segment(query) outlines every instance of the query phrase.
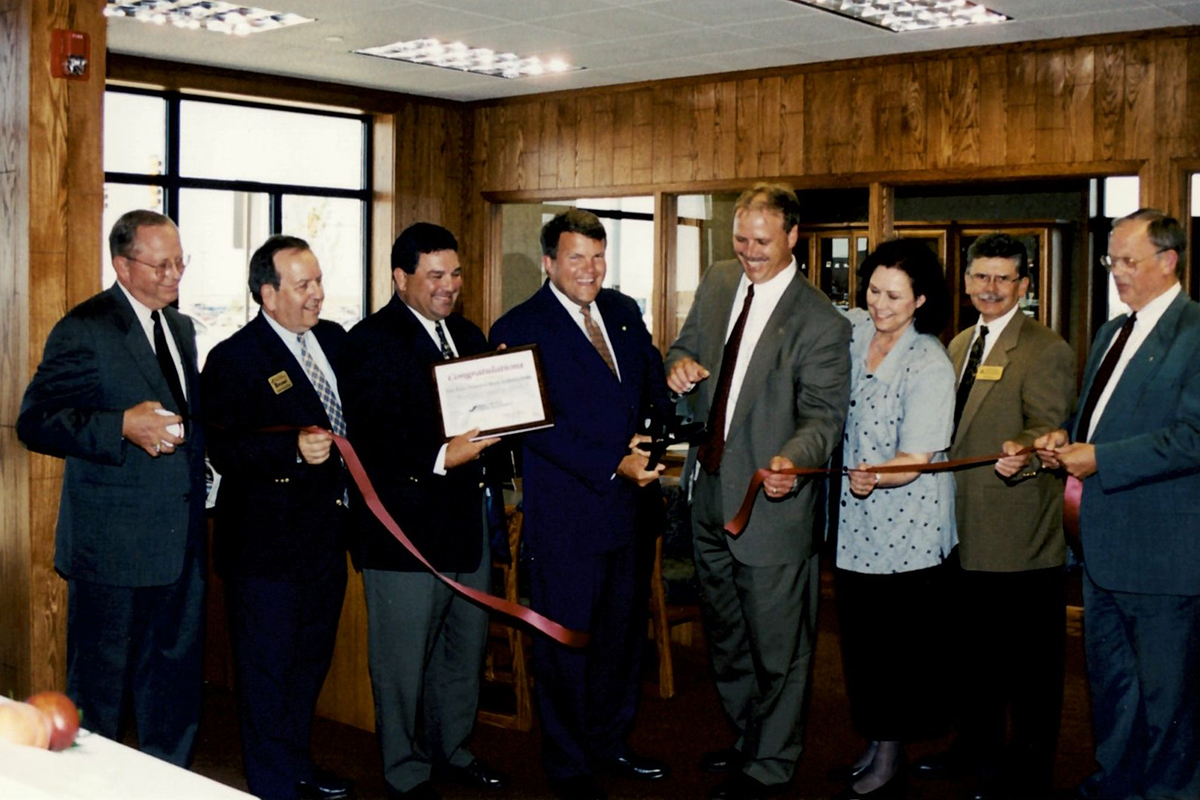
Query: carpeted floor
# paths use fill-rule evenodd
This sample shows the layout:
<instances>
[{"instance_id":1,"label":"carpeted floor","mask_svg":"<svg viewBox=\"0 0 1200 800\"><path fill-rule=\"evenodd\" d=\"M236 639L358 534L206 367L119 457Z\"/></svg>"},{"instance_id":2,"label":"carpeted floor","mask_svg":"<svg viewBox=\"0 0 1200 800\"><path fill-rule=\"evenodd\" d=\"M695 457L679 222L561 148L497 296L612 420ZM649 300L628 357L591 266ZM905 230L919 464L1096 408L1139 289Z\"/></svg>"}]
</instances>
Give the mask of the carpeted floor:
<instances>
[{"instance_id":1,"label":"carpeted floor","mask_svg":"<svg viewBox=\"0 0 1200 800\"><path fill-rule=\"evenodd\" d=\"M611 800L642 800L646 798L705 798L720 777L700 772L696 762L704 752L728 746L732 741L710 679L703 644L691 647L674 646L676 696L667 700L659 698L653 652L648 648L643 700L631 742L636 751L666 760L674 772L668 779L653 784L609 779L605 784ZM811 704L805 748L793 788L783 798L826 798L842 787L826 779L826 772L855 758L862 745L850 729L833 602L823 596ZM511 776L512 786L504 792L489 794L447 785L438 787L445 798L514 800L551 797L540 767L538 730L522 733L480 725L473 743L474 754ZM1073 787L1091 770L1092 746L1081 640L1076 615L1069 615L1065 696L1055 785ZM314 753L319 764L356 781L359 800L382 800L385 795L374 734L321 719L314 733ZM195 771L244 790L233 698L227 690L212 688L207 693ZM961 800L969 787L956 782L912 780L908 796L917 800ZM910 746L910 758L944 748L948 739Z\"/></svg>"}]
</instances>

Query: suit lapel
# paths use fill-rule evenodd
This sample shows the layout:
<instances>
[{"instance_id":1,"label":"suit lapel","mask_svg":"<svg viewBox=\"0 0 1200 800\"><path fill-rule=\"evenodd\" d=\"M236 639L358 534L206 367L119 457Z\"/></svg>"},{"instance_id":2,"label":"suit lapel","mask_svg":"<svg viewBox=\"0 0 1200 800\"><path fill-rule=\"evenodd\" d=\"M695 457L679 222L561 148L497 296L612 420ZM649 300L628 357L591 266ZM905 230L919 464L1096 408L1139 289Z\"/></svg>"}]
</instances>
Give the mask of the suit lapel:
<instances>
[{"instance_id":1,"label":"suit lapel","mask_svg":"<svg viewBox=\"0 0 1200 800\"><path fill-rule=\"evenodd\" d=\"M581 328L570 316L568 312L553 294L547 281L543 286L538 296L540 309L547 329L552 335L553 340L562 343L564 352L568 353L594 380L607 380L617 383L617 378L612 373ZM605 316L605 325L609 327L609 317ZM609 335L613 339L613 332L610 328ZM600 314L605 314L604 308Z\"/></svg>"},{"instance_id":2,"label":"suit lapel","mask_svg":"<svg viewBox=\"0 0 1200 800\"><path fill-rule=\"evenodd\" d=\"M808 280L797 271L792 280L782 294L759 338L752 353L738 393L738 398L729 427L730 433L743 423L760 392L760 388L771 368L778 361L777 357L784 343L791 340L788 329L799 324L800 316L796 313L800 298L800 280Z\"/></svg>"},{"instance_id":3,"label":"suit lapel","mask_svg":"<svg viewBox=\"0 0 1200 800\"><path fill-rule=\"evenodd\" d=\"M710 370L710 378L701 384L708 394L707 406L711 407L712 397L723 363L723 354L726 336L730 324L736 292L742 273L740 266L713 275L711 279L717 281L710 295L707 307L702 310L711 322L707 324L712 334L707 336L700 355L700 363Z\"/></svg>"},{"instance_id":4,"label":"suit lapel","mask_svg":"<svg viewBox=\"0 0 1200 800\"><path fill-rule=\"evenodd\" d=\"M1174 339L1179 320L1188 298L1182 291L1172 302L1149 334L1127 364L1111 394L1102 414L1095 426L1093 438L1100 438L1108 420L1120 421L1132 414L1147 384L1161 367Z\"/></svg>"},{"instance_id":5,"label":"suit lapel","mask_svg":"<svg viewBox=\"0 0 1200 800\"><path fill-rule=\"evenodd\" d=\"M1028 319L1023 312L1018 311L996 340L982 366L990 366L1005 369L1009 363L1009 352L1018 346L1021 330ZM960 430L968 430L972 420L986 398L997 384L997 380L981 380L977 378L972 388L958 426ZM956 369L961 370L961 364L956 364Z\"/></svg>"},{"instance_id":6,"label":"suit lapel","mask_svg":"<svg viewBox=\"0 0 1200 800\"><path fill-rule=\"evenodd\" d=\"M153 390L155 397L160 400L171 398L171 391L161 370L154 351L146 332L129 302L120 288L114 284L109 291L119 315L126 327L125 345L137 367Z\"/></svg>"}]
</instances>

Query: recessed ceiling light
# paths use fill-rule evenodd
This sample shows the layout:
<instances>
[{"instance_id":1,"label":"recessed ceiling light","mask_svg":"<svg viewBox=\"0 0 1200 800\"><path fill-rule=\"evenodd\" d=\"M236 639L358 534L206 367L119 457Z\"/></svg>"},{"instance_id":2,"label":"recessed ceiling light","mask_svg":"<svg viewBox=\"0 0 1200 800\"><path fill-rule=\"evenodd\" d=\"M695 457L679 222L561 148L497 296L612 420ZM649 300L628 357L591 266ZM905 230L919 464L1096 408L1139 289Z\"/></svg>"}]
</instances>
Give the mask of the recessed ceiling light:
<instances>
[{"instance_id":1,"label":"recessed ceiling light","mask_svg":"<svg viewBox=\"0 0 1200 800\"><path fill-rule=\"evenodd\" d=\"M537 56L521 56L511 52L499 53L486 48L471 48L461 42L444 43L434 38L423 38L352 51L359 54L510 79L581 70L582 67L574 66L559 58L543 59Z\"/></svg>"},{"instance_id":2,"label":"recessed ceiling light","mask_svg":"<svg viewBox=\"0 0 1200 800\"><path fill-rule=\"evenodd\" d=\"M168 24L185 29L214 31L234 35L247 35L314 21L301 15L233 4L216 0L107 0L103 13L109 17L127 17L145 22L162 25Z\"/></svg>"},{"instance_id":3,"label":"recessed ceiling light","mask_svg":"<svg viewBox=\"0 0 1200 800\"><path fill-rule=\"evenodd\" d=\"M958 27L979 24L995 24L1012 18L969 0L791 0L896 32Z\"/></svg>"}]
</instances>

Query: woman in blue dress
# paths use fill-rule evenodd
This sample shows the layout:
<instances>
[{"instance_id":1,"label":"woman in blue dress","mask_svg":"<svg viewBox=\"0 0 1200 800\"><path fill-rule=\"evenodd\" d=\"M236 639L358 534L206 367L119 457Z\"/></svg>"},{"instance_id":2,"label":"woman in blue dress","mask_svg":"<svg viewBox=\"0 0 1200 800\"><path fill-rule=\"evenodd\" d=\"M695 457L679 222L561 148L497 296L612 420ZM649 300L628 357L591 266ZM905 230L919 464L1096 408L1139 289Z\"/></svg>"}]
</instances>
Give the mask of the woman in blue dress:
<instances>
[{"instance_id":1,"label":"woman in blue dress","mask_svg":"<svg viewBox=\"0 0 1200 800\"><path fill-rule=\"evenodd\" d=\"M868 744L861 756L841 772L851 782L838 798L895 798L904 794L904 742L939 733L948 668L938 652L944 632L937 623L947 615L947 560L956 544L953 477L950 473L876 472L871 467L926 464L944 460L953 434L955 378L950 360L937 336L950 317L950 298L940 261L924 243L912 239L887 241L865 259L858 273L867 308L851 310L851 396L843 442L844 464L853 466L841 489L835 573L840 635L853 726Z\"/></svg>"}]
</instances>

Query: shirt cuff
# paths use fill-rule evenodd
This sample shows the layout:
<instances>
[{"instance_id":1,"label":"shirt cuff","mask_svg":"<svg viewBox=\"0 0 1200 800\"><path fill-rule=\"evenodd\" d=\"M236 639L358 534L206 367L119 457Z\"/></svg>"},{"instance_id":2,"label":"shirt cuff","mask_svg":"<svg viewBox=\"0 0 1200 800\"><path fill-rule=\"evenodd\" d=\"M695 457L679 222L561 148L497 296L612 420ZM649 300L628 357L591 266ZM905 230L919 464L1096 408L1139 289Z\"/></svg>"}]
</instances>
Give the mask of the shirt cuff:
<instances>
[{"instance_id":1,"label":"shirt cuff","mask_svg":"<svg viewBox=\"0 0 1200 800\"><path fill-rule=\"evenodd\" d=\"M444 443L439 450L433 468L433 473L438 475L445 476L447 473L445 465L446 454L448 445Z\"/></svg>"}]
</instances>

